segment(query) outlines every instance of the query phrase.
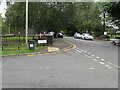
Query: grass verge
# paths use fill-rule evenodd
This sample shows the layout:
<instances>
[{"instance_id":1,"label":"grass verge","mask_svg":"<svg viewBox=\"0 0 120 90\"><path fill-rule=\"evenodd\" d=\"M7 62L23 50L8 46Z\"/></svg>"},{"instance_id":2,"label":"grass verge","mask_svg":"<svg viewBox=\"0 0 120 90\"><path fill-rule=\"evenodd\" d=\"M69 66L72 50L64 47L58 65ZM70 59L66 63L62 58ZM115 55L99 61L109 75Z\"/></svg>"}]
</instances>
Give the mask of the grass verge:
<instances>
[{"instance_id":1,"label":"grass verge","mask_svg":"<svg viewBox=\"0 0 120 90\"><path fill-rule=\"evenodd\" d=\"M36 46L34 51L30 50L28 49L30 48L26 48L25 44L23 44L20 46L20 50L18 50L18 47L5 47L2 51L1 49L0 55L15 55L19 54L32 53L39 52L41 48L44 48L46 46L40 46L38 47Z\"/></svg>"}]
</instances>

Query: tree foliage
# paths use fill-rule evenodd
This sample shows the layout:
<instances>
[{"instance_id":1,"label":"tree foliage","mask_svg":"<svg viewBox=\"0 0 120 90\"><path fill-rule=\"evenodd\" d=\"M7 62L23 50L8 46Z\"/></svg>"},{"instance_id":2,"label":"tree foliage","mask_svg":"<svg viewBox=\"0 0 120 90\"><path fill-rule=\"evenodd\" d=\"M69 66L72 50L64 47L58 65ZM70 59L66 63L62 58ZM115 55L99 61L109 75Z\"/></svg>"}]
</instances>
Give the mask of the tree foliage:
<instances>
[{"instance_id":1,"label":"tree foliage","mask_svg":"<svg viewBox=\"0 0 120 90\"><path fill-rule=\"evenodd\" d=\"M104 5L105 9L105 11L107 11L112 18L113 16L112 21L115 22L115 24L119 26L120 29L120 12L119 14L120 8L120 1L118 2L111 2Z\"/></svg>"},{"instance_id":2,"label":"tree foliage","mask_svg":"<svg viewBox=\"0 0 120 90\"><path fill-rule=\"evenodd\" d=\"M29 2L29 6L28 10L29 10L28 16L29 22L29 28L31 28L35 30L39 33L40 32L45 32L52 31L57 32L61 31L72 32L73 35L75 31L76 32L81 32L81 33L89 31L88 32L90 33L95 32L99 32L102 30L101 19L99 16L101 13L99 9L99 7L96 3L92 3L88 2L89 3L82 2L78 3L66 2ZM12 30L17 32L25 29L25 2L16 2L16 3L12 5L7 9L6 16L6 23L8 26L9 24Z\"/></svg>"}]
</instances>

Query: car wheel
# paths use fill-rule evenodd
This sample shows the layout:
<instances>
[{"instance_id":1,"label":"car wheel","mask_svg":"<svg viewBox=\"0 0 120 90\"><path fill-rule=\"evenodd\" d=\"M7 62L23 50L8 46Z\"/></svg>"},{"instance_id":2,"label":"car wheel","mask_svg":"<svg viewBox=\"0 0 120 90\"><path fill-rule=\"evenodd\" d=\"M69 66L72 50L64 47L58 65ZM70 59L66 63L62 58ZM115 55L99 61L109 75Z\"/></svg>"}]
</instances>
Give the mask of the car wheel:
<instances>
[{"instance_id":1,"label":"car wheel","mask_svg":"<svg viewBox=\"0 0 120 90\"><path fill-rule=\"evenodd\" d=\"M113 44L114 45L116 45L115 41Z\"/></svg>"}]
</instances>

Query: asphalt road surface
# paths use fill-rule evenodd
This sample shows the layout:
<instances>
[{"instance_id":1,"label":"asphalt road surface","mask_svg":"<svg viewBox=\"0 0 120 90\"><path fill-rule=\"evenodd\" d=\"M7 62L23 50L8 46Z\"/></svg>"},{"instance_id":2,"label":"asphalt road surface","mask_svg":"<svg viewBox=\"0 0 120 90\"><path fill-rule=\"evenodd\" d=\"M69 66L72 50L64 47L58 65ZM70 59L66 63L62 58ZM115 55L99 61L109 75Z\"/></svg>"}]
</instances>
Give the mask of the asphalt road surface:
<instances>
[{"instance_id":1,"label":"asphalt road surface","mask_svg":"<svg viewBox=\"0 0 120 90\"><path fill-rule=\"evenodd\" d=\"M96 40L92 41L85 40L75 39L71 37L66 37L62 39L72 42L78 46L73 50L72 50L65 52L55 53L57 54L45 55L25 56L18 56L4 57L2 61L2 87L5 88L118 88L118 46L114 46L110 44L110 42Z\"/></svg>"}]
</instances>

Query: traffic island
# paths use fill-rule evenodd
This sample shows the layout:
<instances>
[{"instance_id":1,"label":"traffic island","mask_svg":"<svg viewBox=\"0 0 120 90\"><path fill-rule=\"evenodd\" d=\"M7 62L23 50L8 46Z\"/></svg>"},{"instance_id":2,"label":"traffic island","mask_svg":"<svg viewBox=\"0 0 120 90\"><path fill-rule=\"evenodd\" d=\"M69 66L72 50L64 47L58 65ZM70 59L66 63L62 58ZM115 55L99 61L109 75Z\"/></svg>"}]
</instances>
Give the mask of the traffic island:
<instances>
[{"instance_id":1,"label":"traffic island","mask_svg":"<svg viewBox=\"0 0 120 90\"><path fill-rule=\"evenodd\" d=\"M68 41L64 41L63 39L53 39L53 45L51 45L47 47L41 48L40 51L42 53L49 53L63 51L61 50L72 48L74 46L72 44L67 42Z\"/></svg>"}]
</instances>

